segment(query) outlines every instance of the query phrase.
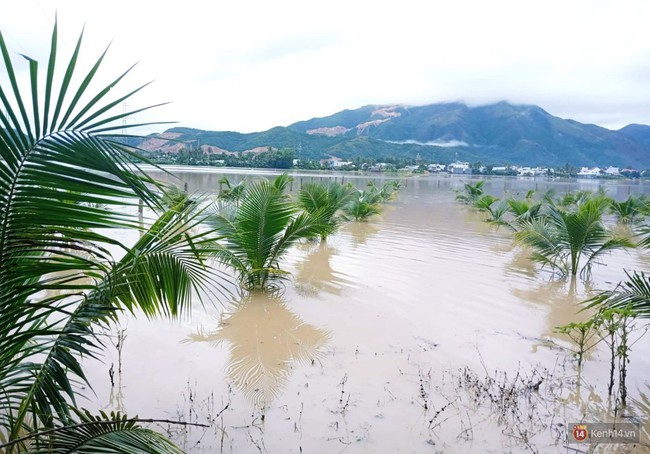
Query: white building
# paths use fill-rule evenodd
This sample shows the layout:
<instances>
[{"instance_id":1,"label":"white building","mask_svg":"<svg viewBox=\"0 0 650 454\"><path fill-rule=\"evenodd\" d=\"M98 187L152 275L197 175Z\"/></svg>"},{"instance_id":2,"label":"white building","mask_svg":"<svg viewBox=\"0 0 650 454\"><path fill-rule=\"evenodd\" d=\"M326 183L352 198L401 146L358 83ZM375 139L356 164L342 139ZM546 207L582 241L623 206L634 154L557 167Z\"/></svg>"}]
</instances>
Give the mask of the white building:
<instances>
[{"instance_id":1,"label":"white building","mask_svg":"<svg viewBox=\"0 0 650 454\"><path fill-rule=\"evenodd\" d=\"M517 169L517 172L519 176L537 176L546 175L549 169L538 167L533 168L529 167L522 167Z\"/></svg>"},{"instance_id":2,"label":"white building","mask_svg":"<svg viewBox=\"0 0 650 454\"><path fill-rule=\"evenodd\" d=\"M387 168L389 164L381 162L370 167L369 170L372 172L381 172L385 170Z\"/></svg>"},{"instance_id":3,"label":"white building","mask_svg":"<svg viewBox=\"0 0 650 454\"><path fill-rule=\"evenodd\" d=\"M613 176L619 176L620 174L620 169L617 167L609 166L608 168L603 171L606 175Z\"/></svg>"},{"instance_id":4,"label":"white building","mask_svg":"<svg viewBox=\"0 0 650 454\"><path fill-rule=\"evenodd\" d=\"M471 174L472 170L468 162L464 162L456 161L456 162L449 164L447 167L448 172L454 174Z\"/></svg>"},{"instance_id":5,"label":"white building","mask_svg":"<svg viewBox=\"0 0 650 454\"><path fill-rule=\"evenodd\" d=\"M592 168L582 167L580 171L577 173L577 177L582 178L597 178L599 175L600 177L601 169L597 167Z\"/></svg>"},{"instance_id":6,"label":"white building","mask_svg":"<svg viewBox=\"0 0 650 454\"><path fill-rule=\"evenodd\" d=\"M429 164L427 168L429 172L439 172L444 171L446 166L443 164Z\"/></svg>"}]
</instances>

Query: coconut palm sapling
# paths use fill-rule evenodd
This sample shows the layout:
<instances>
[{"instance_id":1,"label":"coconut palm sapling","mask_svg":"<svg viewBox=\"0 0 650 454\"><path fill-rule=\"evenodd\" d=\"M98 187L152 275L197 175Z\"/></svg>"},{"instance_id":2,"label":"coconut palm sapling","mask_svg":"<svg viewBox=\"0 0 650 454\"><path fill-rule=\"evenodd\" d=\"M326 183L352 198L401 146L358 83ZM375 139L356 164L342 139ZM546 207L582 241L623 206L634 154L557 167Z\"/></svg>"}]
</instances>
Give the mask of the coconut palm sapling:
<instances>
[{"instance_id":1,"label":"coconut palm sapling","mask_svg":"<svg viewBox=\"0 0 650 454\"><path fill-rule=\"evenodd\" d=\"M333 233L338 227L340 222L345 219L337 214L355 197L356 190L350 185L345 185L337 183L333 183L323 184L310 182L304 184L301 188L298 194L298 205L305 211L312 214L318 214L322 219L330 228L321 232L321 240L325 240L329 234Z\"/></svg>"},{"instance_id":2,"label":"coconut palm sapling","mask_svg":"<svg viewBox=\"0 0 650 454\"><path fill-rule=\"evenodd\" d=\"M218 210L210 216L208 222L216 231L221 245L213 254L218 260L234 269L243 288L253 290L277 288L280 282L288 273L279 267L279 263L291 246L303 239L318 237L332 228L321 210L313 212L301 212L284 191L291 178L284 174L277 177L272 181L264 180L250 184L247 188L236 210Z\"/></svg>"},{"instance_id":3,"label":"coconut palm sapling","mask_svg":"<svg viewBox=\"0 0 650 454\"><path fill-rule=\"evenodd\" d=\"M550 267L562 274L576 276L578 272L587 275L591 272L592 265L603 255L617 249L634 247L633 243L627 238L614 236L605 226L603 222L603 216L607 207L607 201L600 197L594 197L586 200L582 200L579 204L569 208L564 208L551 204L545 206L542 215L522 223L519 231L515 233L515 239L533 250L532 259Z\"/></svg>"}]
</instances>

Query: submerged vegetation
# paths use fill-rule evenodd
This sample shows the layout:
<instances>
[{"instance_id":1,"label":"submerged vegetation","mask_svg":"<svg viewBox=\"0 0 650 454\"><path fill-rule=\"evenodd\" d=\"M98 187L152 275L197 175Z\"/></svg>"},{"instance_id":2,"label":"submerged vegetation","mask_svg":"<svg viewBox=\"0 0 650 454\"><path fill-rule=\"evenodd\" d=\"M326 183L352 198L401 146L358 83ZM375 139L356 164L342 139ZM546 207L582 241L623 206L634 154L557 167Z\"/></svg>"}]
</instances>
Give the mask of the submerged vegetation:
<instances>
[{"instance_id":1,"label":"submerged vegetation","mask_svg":"<svg viewBox=\"0 0 650 454\"><path fill-rule=\"evenodd\" d=\"M483 180L473 185L465 184L463 192L458 192L456 199L478 211L488 213L486 221L499 226L506 226L513 231L515 240L532 251L531 258L561 275L575 276L579 273L587 278L593 265L606 254L616 249L633 248L637 246L631 237L619 235L606 225L605 217L609 211L620 213L621 204L607 197L602 193L593 193L586 191L580 191L557 197L552 193L547 193L538 201L533 200L534 192L529 190L524 199L509 198L504 200L483 192ZM632 196L628 200L630 206L640 207L645 206ZM619 222L628 223L631 215L629 209L626 216L618 215ZM635 220L645 218L642 210L633 211Z\"/></svg>"},{"instance_id":2,"label":"submerged vegetation","mask_svg":"<svg viewBox=\"0 0 650 454\"><path fill-rule=\"evenodd\" d=\"M222 247L217 248L215 255L221 262L233 268L237 274L241 285L248 290L259 290L276 286L277 281L283 278L286 274L279 266L279 262L291 246L302 239L315 238L325 234L331 230L331 226L327 223L323 209L301 212L285 192L290 177L285 174L279 176L272 182L265 180L251 184L244 191L236 211L220 210L209 218L209 222L214 228L223 242Z\"/></svg>"},{"instance_id":3,"label":"submerged vegetation","mask_svg":"<svg viewBox=\"0 0 650 454\"><path fill-rule=\"evenodd\" d=\"M313 215L318 215L328 227L321 232L321 239L325 240L327 236L336 230L338 226L344 219L339 214L355 197L355 188L351 185L346 185L335 183L322 184L310 182L303 185L300 189L298 196L298 205L305 211Z\"/></svg>"},{"instance_id":4,"label":"submerged vegetation","mask_svg":"<svg viewBox=\"0 0 650 454\"><path fill-rule=\"evenodd\" d=\"M352 186L334 182L326 183L306 183L301 187L295 201L286 190L292 179L286 174L281 174L272 181L264 180L245 185L244 181L233 187L225 180L228 189L221 192L219 198L220 204L207 221L217 233L219 244L213 255L222 263L235 270L242 288L249 290L277 290L288 273L281 269L279 262L289 249L300 241L319 238L324 241L345 220L365 221L369 216L380 213L379 202L391 198L399 183L386 183L379 191L359 191ZM231 197L237 187L237 197Z\"/></svg>"},{"instance_id":5,"label":"submerged vegetation","mask_svg":"<svg viewBox=\"0 0 650 454\"><path fill-rule=\"evenodd\" d=\"M585 322L573 322L563 326L557 327L557 332L566 335L576 347L574 353L577 359L579 371L586 353L601 343L605 344L609 353L610 361L608 387L608 396L612 396L617 377L618 375L618 392L622 405L626 405L627 393L627 386L626 382L628 365L630 361L629 356L632 346L646 334L647 330L642 332L635 332L636 326L636 318L640 315L632 307L616 308L603 307L595 315Z\"/></svg>"},{"instance_id":6,"label":"submerged vegetation","mask_svg":"<svg viewBox=\"0 0 650 454\"><path fill-rule=\"evenodd\" d=\"M224 177L218 199L213 204L205 197L191 197L177 186L163 186L138 168L141 158L116 134L127 127L120 121L135 112L114 113L115 108L145 87L111 98L127 71L93 94L91 88L104 56L74 85L82 38L65 66L65 74L58 79L57 28L55 24L43 87L37 61L28 58L31 91L22 91L7 47L0 33L0 48L10 87L0 91L0 381L0 452L6 454L22 452L137 452L176 453L182 451L162 435L141 425L146 423L193 424L188 422L131 418L121 413L91 415L77 406L82 390L90 386L80 360L99 358L105 346L99 332L114 325L122 314L175 318L188 313L191 300L218 295L228 277L208 264L212 257L233 268L245 290L275 289L286 275L279 263L290 247L303 239L324 238L338 227L348 206L357 198L357 190L347 185L305 186L296 201L286 192L291 177L282 174L272 181L233 185ZM138 238L132 246L118 241L115 231L132 230ZM398 182L380 189L377 202L385 201L399 186Z\"/></svg>"},{"instance_id":7,"label":"submerged vegetation","mask_svg":"<svg viewBox=\"0 0 650 454\"><path fill-rule=\"evenodd\" d=\"M648 199L644 196L629 196L624 202L618 202L606 196L604 192L576 191L557 197L551 191L537 201L532 200L534 195L530 190L524 200L511 197L505 201L484 192L484 181L473 184L465 184L462 192L457 192L456 200L488 215L486 221L499 226L504 225L511 229L517 242L532 252L530 258L562 276L570 276L573 284L577 274L586 279L590 277L592 267L605 254L617 249L650 247ZM650 318L650 277L642 271L625 271L627 278L614 289L602 292L584 302L584 308L598 310L585 322L573 322L557 328L557 332L566 336L575 345L571 351L575 354L580 370L586 353L600 343L606 344L610 355L608 390L610 398L617 380L620 403L625 407L627 396L626 380L631 346L647 332L635 333L637 318ZM628 225L628 236L622 236L615 233L614 223ZM614 215L612 220L606 220L608 214Z\"/></svg>"},{"instance_id":8,"label":"submerged vegetation","mask_svg":"<svg viewBox=\"0 0 650 454\"><path fill-rule=\"evenodd\" d=\"M344 218L348 220L353 220L359 222L365 222L372 216L381 213L381 210L378 196L374 194L364 191L359 191L355 198L343 207L344 214Z\"/></svg>"},{"instance_id":9,"label":"submerged vegetation","mask_svg":"<svg viewBox=\"0 0 650 454\"><path fill-rule=\"evenodd\" d=\"M368 183L368 190L358 190L355 196L342 208L344 213L344 219L360 222L366 222L370 217L381 213L381 203L384 203L392 199L401 187L400 181L389 181L378 187L372 182Z\"/></svg>"},{"instance_id":10,"label":"submerged vegetation","mask_svg":"<svg viewBox=\"0 0 650 454\"><path fill-rule=\"evenodd\" d=\"M564 274L576 275L579 270L582 275L590 273L592 265L603 255L615 249L635 247L629 239L615 236L603 223L603 216L608 202L604 199L598 197L586 199L578 205L567 209L550 203L544 207L542 215L535 218L521 223L515 235L516 240L529 247L534 251L531 258Z\"/></svg>"}]
</instances>

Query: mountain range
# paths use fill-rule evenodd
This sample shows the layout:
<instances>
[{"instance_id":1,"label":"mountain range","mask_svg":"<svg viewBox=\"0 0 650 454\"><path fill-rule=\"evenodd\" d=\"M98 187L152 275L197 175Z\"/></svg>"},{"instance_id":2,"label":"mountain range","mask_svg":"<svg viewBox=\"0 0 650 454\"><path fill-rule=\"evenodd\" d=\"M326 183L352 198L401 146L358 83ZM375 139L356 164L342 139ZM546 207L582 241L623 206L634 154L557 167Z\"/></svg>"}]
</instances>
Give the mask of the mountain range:
<instances>
[{"instance_id":1,"label":"mountain range","mask_svg":"<svg viewBox=\"0 0 650 454\"><path fill-rule=\"evenodd\" d=\"M242 133L227 131L209 131L177 127L141 140L137 145L147 151L175 152L181 148L196 147L215 153L253 153L272 148L294 148L300 159L322 159L333 157L348 160L357 157L380 159L392 156L414 158L418 155L425 161L450 162L457 159L466 161L500 165L505 163L535 166L561 166L567 164L578 166L612 166L650 169L650 126L633 124L618 130L611 130L595 125L557 117L534 105L515 105L505 102L495 104L473 107L460 103L443 103L420 106L394 105L370 105L351 110L345 110L326 117L312 119L255 133Z\"/></svg>"}]
</instances>

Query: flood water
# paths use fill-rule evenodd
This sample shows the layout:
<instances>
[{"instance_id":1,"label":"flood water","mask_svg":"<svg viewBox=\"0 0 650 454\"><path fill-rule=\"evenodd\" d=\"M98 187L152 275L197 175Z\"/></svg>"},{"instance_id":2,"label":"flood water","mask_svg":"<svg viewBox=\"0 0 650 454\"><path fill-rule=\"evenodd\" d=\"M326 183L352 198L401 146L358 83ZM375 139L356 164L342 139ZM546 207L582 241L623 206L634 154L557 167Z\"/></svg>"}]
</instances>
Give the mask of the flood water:
<instances>
[{"instance_id":1,"label":"flood water","mask_svg":"<svg viewBox=\"0 0 650 454\"><path fill-rule=\"evenodd\" d=\"M507 229L494 229L478 214L454 202L454 193L470 176L440 176L407 177L396 199L384 205L383 213L366 223L348 223L324 242L305 243L292 250L281 266L293 274L282 295L239 295L192 308L191 316L177 321L125 317L120 325L126 335L122 352L122 374L115 373L115 386L110 386L108 368L117 370L118 354L110 343L104 363L85 363L95 392L84 407L121 410L145 418L174 419L211 424L208 428L161 425L158 430L169 430L177 443L189 452L284 453L587 452L587 446L565 443L569 423L610 421L615 403L608 398L609 356L604 344L590 351L581 372L564 348L570 346L554 327L588 318L578 303L598 290L609 289L625 277L624 270L648 270L650 251L616 252L594 268L591 280L571 285L532 264ZM555 188L557 192L604 187L611 197L623 200L629 194L650 193L648 183L608 181L563 182L535 179L494 178L487 181L486 191L498 196ZM635 416L644 429L641 440L648 444L650 401L650 335L633 345L627 381L629 404L622 416ZM179 168L172 171L194 192L217 192L222 172ZM643 446L601 445L598 452L650 452ZM507 387L505 410L485 395L497 393ZM374 178L381 185L381 176L343 177L361 187ZM256 172L231 172L227 176L232 180L260 178ZM296 172L293 191L303 182L322 177ZM170 182L170 177L156 172L155 176Z\"/></svg>"}]
</instances>

